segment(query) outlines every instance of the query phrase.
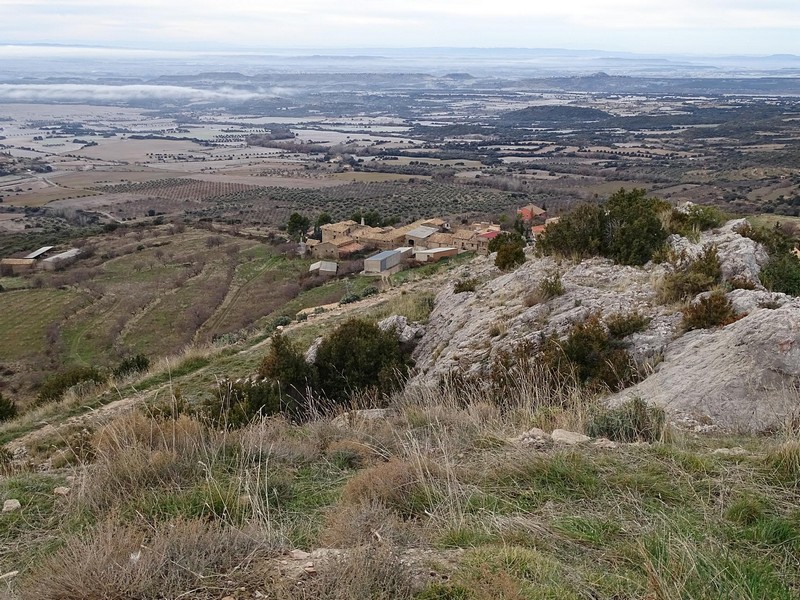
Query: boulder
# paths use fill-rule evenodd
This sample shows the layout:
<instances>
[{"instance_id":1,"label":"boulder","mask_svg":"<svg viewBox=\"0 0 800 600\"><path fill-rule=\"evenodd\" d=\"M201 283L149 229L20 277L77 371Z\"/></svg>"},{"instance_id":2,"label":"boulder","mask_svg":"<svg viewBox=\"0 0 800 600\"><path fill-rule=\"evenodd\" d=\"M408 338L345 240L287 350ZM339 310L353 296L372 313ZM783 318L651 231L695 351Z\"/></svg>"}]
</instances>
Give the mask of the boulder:
<instances>
[{"instance_id":1,"label":"boulder","mask_svg":"<svg viewBox=\"0 0 800 600\"><path fill-rule=\"evenodd\" d=\"M13 512L21 508L21 502L17 499L9 499L4 501L2 512L7 513Z\"/></svg>"},{"instance_id":2,"label":"boulder","mask_svg":"<svg viewBox=\"0 0 800 600\"><path fill-rule=\"evenodd\" d=\"M794 299L775 309L758 309L741 319L722 328L691 331L671 342L666 349L663 362L656 367L655 372L639 384L611 397L611 404L618 404L634 394L663 407L674 417L732 429L756 431L774 426L800 413L800 397L797 392L800 374L800 300Z\"/></svg>"},{"instance_id":3,"label":"boulder","mask_svg":"<svg viewBox=\"0 0 800 600\"><path fill-rule=\"evenodd\" d=\"M319 348L322 343L324 339L323 336L318 336L314 341L309 347L306 352L304 356L306 363L311 364L315 364Z\"/></svg>"},{"instance_id":4,"label":"boulder","mask_svg":"<svg viewBox=\"0 0 800 600\"><path fill-rule=\"evenodd\" d=\"M399 315L393 315L383 320L378 323L378 327L384 332L394 330L400 343L408 343L421 336L424 332L424 328L420 324L409 323L406 317Z\"/></svg>"},{"instance_id":5,"label":"boulder","mask_svg":"<svg viewBox=\"0 0 800 600\"><path fill-rule=\"evenodd\" d=\"M579 433L561 429L557 429L552 432L551 437L554 443L569 445L573 445L585 443L590 441L591 437Z\"/></svg>"},{"instance_id":6,"label":"boulder","mask_svg":"<svg viewBox=\"0 0 800 600\"><path fill-rule=\"evenodd\" d=\"M71 488L62 486L60 487L56 487L54 490L54 494L57 496L65 497L69 495Z\"/></svg>"},{"instance_id":7,"label":"boulder","mask_svg":"<svg viewBox=\"0 0 800 600\"><path fill-rule=\"evenodd\" d=\"M527 448L545 449L551 446L553 442L551 436L541 429L537 428L533 428L516 437L508 440L512 444Z\"/></svg>"}]
</instances>

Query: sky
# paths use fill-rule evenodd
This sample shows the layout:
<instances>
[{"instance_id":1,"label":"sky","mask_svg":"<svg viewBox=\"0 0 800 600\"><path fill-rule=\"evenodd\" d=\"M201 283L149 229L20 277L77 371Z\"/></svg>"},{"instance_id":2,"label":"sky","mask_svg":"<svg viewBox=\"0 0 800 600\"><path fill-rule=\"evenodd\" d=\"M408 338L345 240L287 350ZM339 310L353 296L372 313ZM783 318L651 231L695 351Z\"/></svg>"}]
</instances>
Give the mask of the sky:
<instances>
[{"instance_id":1,"label":"sky","mask_svg":"<svg viewBox=\"0 0 800 600\"><path fill-rule=\"evenodd\" d=\"M0 44L78 44L178 50L225 49L441 47L503 47L592 49L659 54L763 55L768 54L800 54L800 0L335 0L0 0Z\"/></svg>"}]
</instances>

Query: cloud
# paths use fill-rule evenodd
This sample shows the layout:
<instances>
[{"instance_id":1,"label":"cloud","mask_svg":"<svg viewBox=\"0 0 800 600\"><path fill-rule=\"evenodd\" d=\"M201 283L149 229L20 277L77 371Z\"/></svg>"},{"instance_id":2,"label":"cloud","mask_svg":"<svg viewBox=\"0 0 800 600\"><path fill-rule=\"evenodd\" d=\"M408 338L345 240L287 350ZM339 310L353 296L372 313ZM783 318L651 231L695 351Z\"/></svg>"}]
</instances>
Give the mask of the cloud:
<instances>
[{"instance_id":1,"label":"cloud","mask_svg":"<svg viewBox=\"0 0 800 600\"><path fill-rule=\"evenodd\" d=\"M264 89L252 92L227 88L209 90L178 86L140 85L129 85L115 86L88 84L0 84L0 101L28 101L32 102L69 101L87 102L101 100L107 102L116 102L154 100L200 102L218 101L225 102L237 102L291 95L291 90L284 88Z\"/></svg>"}]
</instances>

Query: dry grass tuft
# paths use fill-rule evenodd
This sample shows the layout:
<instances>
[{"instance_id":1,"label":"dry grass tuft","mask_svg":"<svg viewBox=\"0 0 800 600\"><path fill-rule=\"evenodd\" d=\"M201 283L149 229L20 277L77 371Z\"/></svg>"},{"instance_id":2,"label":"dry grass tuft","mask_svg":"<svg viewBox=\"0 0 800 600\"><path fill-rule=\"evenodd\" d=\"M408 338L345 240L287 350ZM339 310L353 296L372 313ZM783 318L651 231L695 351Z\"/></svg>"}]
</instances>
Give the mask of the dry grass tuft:
<instances>
[{"instance_id":1,"label":"dry grass tuft","mask_svg":"<svg viewBox=\"0 0 800 600\"><path fill-rule=\"evenodd\" d=\"M342 492L342 502L346 504L376 503L393 511L406 518L423 514L431 502L432 489L427 485L419 465L397 458L392 458L387 462L376 465L360 472L348 481ZM432 465L425 465L432 469L437 469Z\"/></svg>"},{"instance_id":2,"label":"dry grass tuft","mask_svg":"<svg viewBox=\"0 0 800 600\"><path fill-rule=\"evenodd\" d=\"M285 600L315 600L319 599L334 600L406 600L412 598L415 591L412 579L408 569L391 549L384 545L378 545L359 548L339 557L327 564L317 577L304 585L294 587Z\"/></svg>"},{"instance_id":3,"label":"dry grass tuft","mask_svg":"<svg viewBox=\"0 0 800 600\"><path fill-rule=\"evenodd\" d=\"M109 522L102 523L89 535L70 539L58 552L42 561L24 580L19 589L20 600L104 600L112 598L174 598L190 590L193 598L217 598L241 585L258 580L258 569L253 569L253 564L277 555L279 546L262 532L237 530L214 523L178 520L158 525L150 530Z\"/></svg>"},{"instance_id":4,"label":"dry grass tuft","mask_svg":"<svg viewBox=\"0 0 800 600\"><path fill-rule=\"evenodd\" d=\"M343 503L328 513L321 537L322 544L327 547L344 548L351 548L379 542L399 546L409 546L419 542L419 532L410 524L401 520L397 514L379 501L364 501L357 504Z\"/></svg>"}]
</instances>

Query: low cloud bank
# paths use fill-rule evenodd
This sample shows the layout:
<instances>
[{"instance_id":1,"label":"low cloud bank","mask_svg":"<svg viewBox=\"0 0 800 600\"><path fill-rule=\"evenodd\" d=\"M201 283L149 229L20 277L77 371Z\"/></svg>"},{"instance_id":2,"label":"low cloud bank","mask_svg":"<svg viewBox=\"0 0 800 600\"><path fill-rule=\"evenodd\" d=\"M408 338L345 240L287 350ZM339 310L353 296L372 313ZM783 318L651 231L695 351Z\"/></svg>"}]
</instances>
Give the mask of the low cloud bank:
<instances>
[{"instance_id":1,"label":"low cloud bank","mask_svg":"<svg viewBox=\"0 0 800 600\"><path fill-rule=\"evenodd\" d=\"M217 101L222 102L242 102L290 95L290 90L281 88L261 89L254 91L239 90L231 88L203 89L179 86L157 85L125 85L117 86L93 84L0 84L0 101L20 101L43 102L51 101L122 102L155 100L201 102Z\"/></svg>"}]
</instances>

